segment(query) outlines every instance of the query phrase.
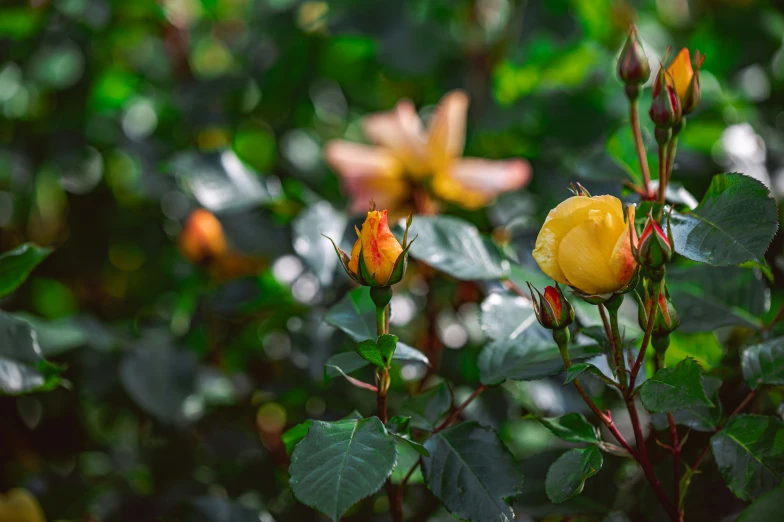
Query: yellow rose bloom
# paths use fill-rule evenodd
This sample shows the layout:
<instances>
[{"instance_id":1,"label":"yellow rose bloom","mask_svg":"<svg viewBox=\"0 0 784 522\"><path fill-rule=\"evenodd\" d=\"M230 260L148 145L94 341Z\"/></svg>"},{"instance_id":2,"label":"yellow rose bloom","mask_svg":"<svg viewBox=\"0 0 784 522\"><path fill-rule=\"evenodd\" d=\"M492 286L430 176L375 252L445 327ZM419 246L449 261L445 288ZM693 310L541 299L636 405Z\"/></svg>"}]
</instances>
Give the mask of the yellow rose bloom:
<instances>
[{"instance_id":1,"label":"yellow rose bloom","mask_svg":"<svg viewBox=\"0 0 784 522\"><path fill-rule=\"evenodd\" d=\"M608 195L594 197L575 196L566 200L550 211L537 238L533 256L544 273L556 281L573 287L586 294L602 294L617 291L629 283L637 265L632 253L629 228L624 219L623 206L618 198ZM627 219L634 219L634 210L631 206Z\"/></svg>"},{"instance_id":2,"label":"yellow rose bloom","mask_svg":"<svg viewBox=\"0 0 784 522\"><path fill-rule=\"evenodd\" d=\"M0 522L46 522L46 519L40 506L34 496L24 489L13 489L4 494L0 493Z\"/></svg>"}]
</instances>

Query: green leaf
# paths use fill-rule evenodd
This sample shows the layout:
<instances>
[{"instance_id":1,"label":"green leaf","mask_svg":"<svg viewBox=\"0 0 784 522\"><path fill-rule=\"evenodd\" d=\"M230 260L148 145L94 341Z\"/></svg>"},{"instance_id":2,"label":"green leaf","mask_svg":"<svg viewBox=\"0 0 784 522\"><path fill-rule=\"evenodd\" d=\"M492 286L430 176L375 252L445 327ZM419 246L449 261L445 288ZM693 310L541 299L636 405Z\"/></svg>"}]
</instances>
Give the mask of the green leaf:
<instances>
[{"instance_id":1,"label":"green leaf","mask_svg":"<svg viewBox=\"0 0 784 522\"><path fill-rule=\"evenodd\" d=\"M377 335L375 316L375 306L370 298L369 287L360 287L351 291L326 312L325 321L343 331L357 343L367 339L375 339Z\"/></svg>"},{"instance_id":2,"label":"green leaf","mask_svg":"<svg viewBox=\"0 0 784 522\"><path fill-rule=\"evenodd\" d=\"M309 419L301 423L296 425L291 428L282 434L281 438L286 450L286 453L290 455L298 443L306 436L313 421Z\"/></svg>"},{"instance_id":3,"label":"green leaf","mask_svg":"<svg viewBox=\"0 0 784 522\"><path fill-rule=\"evenodd\" d=\"M784 338L777 338L747 348L742 352L741 361L743 376L750 388L757 389L761 384L784 385Z\"/></svg>"},{"instance_id":4,"label":"green leaf","mask_svg":"<svg viewBox=\"0 0 784 522\"><path fill-rule=\"evenodd\" d=\"M356 351L362 358L374 365L381 368L387 367L387 361L384 360L377 344L375 340L371 339L367 339L357 344Z\"/></svg>"},{"instance_id":5,"label":"green leaf","mask_svg":"<svg viewBox=\"0 0 784 522\"><path fill-rule=\"evenodd\" d=\"M586 480L597 473L603 465L603 460L600 450L595 446L587 448L569 450L556 460L550 467L547 474L545 484L546 493L551 501L555 503L561 503L582 492Z\"/></svg>"},{"instance_id":6,"label":"green leaf","mask_svg":"<svg viewBox=\"0 0 784 522\"><path fill-rule=\"evenodd\" d=\"M738 265L751 260L764 264L764 255L778 227L778 214L775 202L769 195L769 191L759 180L740 174L733 173L716 175L698 207L689 213L672 212L672 229L676 252L690 259L716 266Z\"/></svg>"},{"instance_id":7,"label":"green leaf","mask_svg":"<svg viewBox=\"0 0 784 522\"><path fill-rule=\"evenodd\" d=\"M382 361L385 367L389 367L395 353L398 340L397 336L389 334L384 334L378 337L377 343Z\"/></svg>"},{"instance_id":8,"label":"green leaf","mask_svg":"<svg viewBox=\"0 0 784 522\"><path fill-rule=\"evenodd\" d=\"M520 493L523 477L518 465L511 454L492 430L475 422L464 422L434 435L425 442L425 446L432 456L423 458L423 473L427 486L453 516L459 519L477 522L512 522L514 518L513 510L505 500Z\"/></svg>"},{"instance_id":9,"label":"green leaf","mask_svg":"<svg viewBox=\"0 0 784 522\"><path fill-rule=\"evenodd\" d=\"M538 418L537 420L558 438L571 442L594 444L598 443L600 440L597 430L591 423L587 421L583 415L579 413L570 413L557 418Z\"/></svg>"},{"instance_id":10,"label":"green leaf","mask_svg":"<svg viewBox=\"0 0 784 522\"><path fill-rule=\"evenodd\" d=\"M630 522L630 520L626 514L620 511L615 511L608 514L601 522Z\"/></svg>"},{"instance_id":11,"label":"green leaf","mask_svg":"<svg viewBox=\"0 0 784 522\"><path fill-rule=\"evenodd\" d=\"M430 455L429 451L425 447L425 446L402 435L395 433L391 434L397 442L405 444L409 446L421 456L425 457L429 457Z\"/></svg>"},{"instance_id":12,"label":"green leaf","mask_svg":"<svg viewBox=\"0 0 784 522\"><path fill-rule=\"evenodd\" d=\"M335 522L355 503L377 491L391 474L397 462L397 450L394 438L388 434L384 426L376 416L361 420L344 420L333 422L314 421L307 435L293 450L289 472L292 491L299 501L323 513Z\"/></svg>"},{"instance_id":13,"label":"green leaf","mask_svg":"<svg viewBox=\"0 0 784 522\"><path fill-rule=\"evenodd\" d=\"M0 255L0 297L6 296L12 292L24 282L35 267L40 263L51 253L52 249L38 246L31 243L26 243Z\"/></svg>"},{"instance_id":14,"label":"green leaf","mask_svg":"<svg viewBox=\"0 0 784 522\"><path fill-rule=\"evenodd\" d=\"M557 346L554 341L541 339L534 337L525 336L515 339L494 341L485 346L481 352L477 362L480 372L480 377L483 384L492 385L501 384L505 379L518 380L535 380L554 375L564 370L564 364ZM569 350L569 354L572 361L577 362L592 358L603 353L597 344L591 342L587 344L581 344L571 343Z\"/></svg>"},{"instance_id":15,"label":"green leaf","mask_svg":"<svg viewBox=\"0 0 784 522\"><path fill-rule=\"evenodd\" d=\"M704 405L713 405L705 393L702 381L702 370L696 361L690 357L685 359L674 367L661 369L641 386L640 397L643 404L649 411L663 413L676 411L686 408Z\"/></svg>"},{"instance_id":16,"label":"green leaf","mask_svg":"<svg viewBox=\"0 0 784 522\"><path fill-rule=\"evenodd\" d=\"M416 216L409 234L420 236L410 250L411 256L451 276L461 280L475 280L498 279L505 277L509 270L509 262L505 260L498 247L488 238L480 234L476 227L461 219L449 216Z\"/></svg>"},{"instance_id":17,"label":"green leaf","mask_svg":"<svg viewBox=\"0 0 784 522\"><path fill-rule=\"evenodd\" d=\"M780 522L784 511L784 486L772 490L762 495L743 511L736 522Z\"/></svg>"},{"instance_id":18,"label":"green leaf","mask_svg":"<svg viewBox=\"0 0 784 522\"><path fill-rule=\"evenodd\" d=\"M361 287L353 290L327 311L325 318L326 322L342 330L352 339L357 342L376 338L375 306L372 301L367 287ZM353 352L349 352L355 355L354 359L344 354L338 354L330 358L325 364L329 367L339 367L347 374L367 365L369 363ZM429 361L423 353L416 349L398 341L392 359L403 362L418 362L429 365ZM325 368L325 377L332 378L341 374L334 369ZM340 360L334 360L338 356Z\"/></svg>"},{"instance_id":19,"label":"green leaf","mask_svg":"<svg viewBox=\"0 0 784 522\"><path fill-rule=\"evenodd\" d=\"M400 414L411 417L411 427L424 430L432 431L443 417L450 409L452 405L452 394L446 382L442 382L437 385L417 395L412 396L405 401L400 409Z\"/></svg>"},{"instance_id":20,"label":"green leaf","mask_svg":"<svg viewBox=\"0 0 784 522\"><path fill-rule=\"evenodd\" d=\"M718 393L722 383L720 378L712 376L703 376L703 386L707 397L713 402L713 406L706 405L701 402L697 405L677 411L673 413L675 421L677 425L686 426L695 431L712 433L719 424L722 416L722 408ZM667 415L663 413L655 413L651 415L652 422L656 430L667 430L669 425Z\"/></svg>"},{"instance_id":21,"label":"green leaf","mask_svg":"<svg viewBox=\"0 0 784 522\"><path fill-rule=\"evenodd\" d=\"M737 415L732 417L724 428L711 438L711 445L716 462L729 488L735 495L744 500L751 500L776 487L784 480L784 424L778 418L756 415Z\"/></svg>"},{"instance_id":22,"label":"green leaf","mask_svg":"<svg viewBox=\"0 0 784 522\"><path fill-rule=\"evenodd\" d=\"M737 267L713 267L702 265L681 267L677 266L668 267L667 276L667 284L671 294L672 301L678 312L681 323L678 332L691 333L710 331L725 326L741 326L753 328L760 328L759 317L766 311L766 287L760 270Z\"/></svg>"},{"instance_id":23,"label":"green leaf","mask_svg":"<svg viewBox=\"0 0 784 522\"><path fill-rule=\"evenodd\" d=\"M370 363L355 352L343 352L330 357L325 364L325 379L331 379L341 375L341 371L347 375L367 366ZM392 361L397 361L403 363L408 363L415 362L429 365L429 361L423 353L416 349L402 343L398 343L395 351L392 357Z\"/></svg>"},{"instance_id":24,"label":"green leaf","mask_svg":"<svg viewBox=\"0 0 784 522\"><path fill-rule=\"evenodd\" d=\"M36 333L29 323L4 312L0 311L0 395L5 394L13 395L25 393L41 389L51 389L59 382L57 375L57 368L45 361Z\"/></svg>"},{"instance_id":25,"label":"green leaf","mask_svg":"<svg viewBox=\"0 0 784 522\"><path fill-rule=\"evenodd\" d=\"M564 385L569 384L579 377L583 372L588 371L602 378L607 378L599 368L592 364L583 362L583 363L572 364L566 371L566 377L564 381Z\"/></svg>"},{"instance_id":26,"label":"green leaf","mask_svg":"<svg viewBox=\"0 0 784 522\"><path fill-rule=\"evenodd\" d=\"M531 301L519 296L503 293L491 293L484 300L481 305L480 325L489 338L494 340L507 339L511 337L517 337L524 333L545 339L551 339L551 333L539 324L536 318Z\"/></svg>"}]
</instances>

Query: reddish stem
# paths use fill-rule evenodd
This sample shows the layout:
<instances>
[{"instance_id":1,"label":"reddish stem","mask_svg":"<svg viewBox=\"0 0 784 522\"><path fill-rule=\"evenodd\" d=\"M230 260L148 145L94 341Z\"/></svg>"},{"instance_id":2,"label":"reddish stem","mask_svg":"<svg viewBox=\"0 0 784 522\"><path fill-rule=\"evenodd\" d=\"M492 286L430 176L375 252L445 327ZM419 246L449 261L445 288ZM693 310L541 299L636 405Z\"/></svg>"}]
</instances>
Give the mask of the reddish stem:
<instances>
[{"instance_id":1,"label":"reddish stem","mask_svg":"<svg viewBox=\"0 0 784 522\"><path fill-rule=\"evenodd\" d=\"M470 403L486 389L486 385L483 384L476 389L465 401L452 412L447 419L446 419L438 426L433 430L433 434L437 433L449 426L462 412Z\"/></svg>"},{"instance_id":2,"label":"reddish stem","mask_svg":"<svg viewBox=\"0 0 784 522\"><path fill-rule=\"evenodd\" d=\"M682 511L680 507L681 503L680 496L680 483L681 451L682 449L678 435L673 413L669 412L668 415L668 420L672 443L671 451L673 456L674 503L679 514L679 519L682 518Z\"/></svg>"},{"instance_id":3,"label":"reddish stem","mask_svg":"<svg viewBox=\"0 0 784 522\"><path fill-rule=\"evenodd\" d=\"M636 99L630 101L630 123L634 137L636 150L642 173L643 179L643 189L648 198L645 199L651 199L653 194L651 188L651 181L646 152L643 143L639 118L638 109L638 104Z\"/></svg>"}]
</instances>

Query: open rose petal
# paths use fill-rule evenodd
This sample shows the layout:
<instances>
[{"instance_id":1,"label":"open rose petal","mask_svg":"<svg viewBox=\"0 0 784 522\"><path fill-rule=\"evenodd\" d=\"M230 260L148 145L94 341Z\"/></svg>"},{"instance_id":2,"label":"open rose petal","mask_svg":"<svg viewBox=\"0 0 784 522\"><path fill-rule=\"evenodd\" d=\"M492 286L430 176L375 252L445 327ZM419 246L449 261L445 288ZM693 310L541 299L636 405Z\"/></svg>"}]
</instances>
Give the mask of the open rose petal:
<instances>
[{"instance_id":1,"label":"open rose petal","mask_svg":"<svg viewBox=\"0 0 784 522\"><path fill-rule=\"evenodd\" d=\"M368 201L372 198L381 206L394 208L401 201L408 197L411 188L403 177L403 166L394 154L387 149L335 139L325 146L324 155L327 162L340 176L345 188L351 196L353 210L361 210L367 207Z\"/></svg>"},{"instance_id":2,"label":"open rose petal","mask_svg":"<svg viewBox=\"0 0 784 522\"><path fill-rule=\"evenodd\" d=\"M423 126L413 104L410 100L401 100L392 111L376 113L365 117L362 122L363 129L367 137L374 142L387 148L400 159L409 173L416 175L424 175L428 170L426 139Z\"/></svg>"},{"instance_id":3,"label":"open rose petal","mask_svg":"<svg viewBox=\"0 0 784 522\"><path fill-rule=\"evenodd\" d=\"M465 143L465 135L467 112L469 99L466 93L460 90L456 90L448 93L443 97L437 106L430 125L428 135L428 147L432 161L432 167L436 170L444 168L449 160L462 154Z\"/></svg>"},{"instance_id":4,"label":"open rose petal","mask_svg":"<svg viewBox=\"0 0 784 522\"><path fill-rule=\"evenodd\" d=\"M518 189L530 182L531 172L530 165L527 161L518 159L512 160L489 160L474 158L462 158L454 161L447 172L442 173L435 178L433 187L435 192L442 198L457 203L466 208L472 209L485 206L501 193Z\"/></svg>"}]
</instances>

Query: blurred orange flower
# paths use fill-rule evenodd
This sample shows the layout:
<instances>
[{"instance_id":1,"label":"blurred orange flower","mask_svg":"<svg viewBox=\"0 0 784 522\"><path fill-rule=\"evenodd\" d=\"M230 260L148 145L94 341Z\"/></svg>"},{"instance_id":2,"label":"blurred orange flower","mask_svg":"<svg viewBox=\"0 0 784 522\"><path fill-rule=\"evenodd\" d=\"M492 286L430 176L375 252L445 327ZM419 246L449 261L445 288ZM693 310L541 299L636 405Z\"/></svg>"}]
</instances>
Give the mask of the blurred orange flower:
<instances>
[{"instance_id":1,"label":"blurred orange flower","mask_svg":"<svg viewBox=\"0 0 784 522\"><path fill-rule=\"evenodd\" d=\"M411 199L413 186L428 178L432 179L431 187L435 196L468 209L477 209L491 203L498 194L521 188L529 182L531 175L530 164L524 159L494 160L462 157L464 147L468 97L464 91L456 90L448 93L441 99L433 115L429 128L425 128L411 100L401 100L393 110L369 115L363 120L363 130L374 145L361 144L342 140L333 140L326 145L324 153L327 161L339 174L352 199L352 209L359 211L371 197L383 208L396 209Z\"/></svg>"}]
</instances>

